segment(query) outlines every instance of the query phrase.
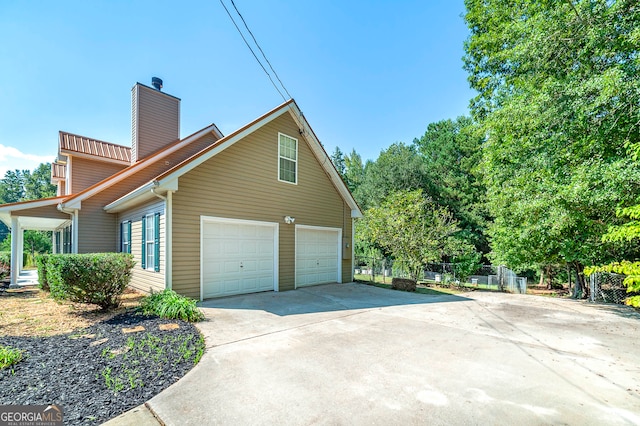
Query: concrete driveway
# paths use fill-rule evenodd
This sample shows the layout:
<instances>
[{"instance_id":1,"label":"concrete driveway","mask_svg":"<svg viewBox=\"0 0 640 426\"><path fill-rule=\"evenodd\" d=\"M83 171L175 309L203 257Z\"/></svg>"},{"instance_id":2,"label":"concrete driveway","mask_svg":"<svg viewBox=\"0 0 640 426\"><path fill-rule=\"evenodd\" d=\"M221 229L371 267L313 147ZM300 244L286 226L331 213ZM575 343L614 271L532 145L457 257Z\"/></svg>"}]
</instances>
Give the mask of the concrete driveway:
<instances>
[{"instance_id":1,"label":"concrete driveway","mask_svg":"<svg viewBox=\"0 0 640 426\"><path fill-rule=\"evenodd\" d=\"M528 296L477 292L454 296L431 296L387 290L359 284L334 284L280 293L265 293L207 301L201 304L208 320L199 326L205 336L208 349L201 362L182 379L147 403L166 425L236 424L240 425L385 424L548 424L613 425L640 424L640 315L625 307L590 305L584 302Z\"/></svg>"}]
</instances>

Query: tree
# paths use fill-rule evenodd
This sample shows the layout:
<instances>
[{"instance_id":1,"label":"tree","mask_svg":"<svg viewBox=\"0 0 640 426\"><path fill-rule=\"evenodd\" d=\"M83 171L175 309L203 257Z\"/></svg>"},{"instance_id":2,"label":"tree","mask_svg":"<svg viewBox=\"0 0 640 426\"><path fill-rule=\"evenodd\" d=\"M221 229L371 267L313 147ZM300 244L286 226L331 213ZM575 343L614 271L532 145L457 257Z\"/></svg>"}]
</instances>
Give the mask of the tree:
<instances>
[{"instance_id":1,"label":"tree","mask_svg":"<svg viewBox=\"0 0 640 426\"><path fill-rule=\"evenodd\" d=\"M475 245L478 251L485 253L490 251L485 233L489 218L486 200L486 191L479 166L482 159L482 147L485 137L470 117L459 117L455 120L448 119L429 124L425 133L420 139L415 139L414 144L423 158L428 192L438 204L447 207L458 221L466 239Z\"/></svg>"},{"instance_id":2,"label":"tree","mask_svg":"<svg viewBox=\"0 0 640 426\"><path fill-rule=\"evenodd\" d=\"M51 164L42 163L31 172L27 171L23 171L24 189L24 200L32 200L56 196L57 187L51 183Z\"/></svg>"},{"instance_id":3,"label":"tree","mask_svg":"<svg viewBox=\"0 0 640 426\"><path fill-rule=\"evenodd\" d=\"M399 191L389 195L378 207L372 207L365 212L362 225L362 234L365 239L394 257L395 262L405 268L414 279L418 278L423 266L427 263L438 261L455 247L453 236L458 230L456 223L451 214L446 208L438 206L430 199L424 196L421 189L410 191Z\"/></svg>"},{"instance_id":4,"label":"tree","mask_svg":"<svg viewBox=\"0 0 640 426\"><path fill-rule=\"evenodd\" d=\"M364 179L364 167L361 156L353 149L350 154L344 155L345 172L344 176L346 184L352 193L361 185Z\"/></svg>"},{"instance_id":5,"label":"tree","mask_svg":"<svg viewBox=\"0 0 640 426\"><path fill-rule=\"evenodd\" d=\"M608 1L604 0L506 2L501 0L466 0L467 12L465 17L471 33L465 45L465 65L472 86L479 94L471 103L472 112L487 138L483 146L483 170L490 209L496 220L489 229L494 258L516 268L561 264L571 265L579 273L575 296L584 295L583 265L608 263L614 256L633 257L638 255L637 245L623 241L601 240L609 224L616 224L615 208L632 204L640 193L640 165L632 159L629 148L639 144L640 88L638 52L640 44L640 6L633 0Z\"/></svg>"},{"instance_id":6,"label":"tree","mask_svg":"<svg viewBox=\"0 0 640 426\"><path fill-rule=\"evenodd\" d=\"M340 148L336 146L336 147L330 158L333 164L340 175L344 180L345 170L345 164L344 155Z\"/></svg>"},{"instance_id":7,"label":"tree","mask_svg":"<svg viewBox=\"0 0 640 426\"><path fill-rule=\"evenodd\" d=\"M361 185L354 190L354 196L363 209L380 205L387 196L398 191L422 189L426 188L427 179L423 162L414 145L406 145L402 143L395 143L381 153L375 162L368 161L364 168L364 178Z\"/></svg>"}]
</instances>

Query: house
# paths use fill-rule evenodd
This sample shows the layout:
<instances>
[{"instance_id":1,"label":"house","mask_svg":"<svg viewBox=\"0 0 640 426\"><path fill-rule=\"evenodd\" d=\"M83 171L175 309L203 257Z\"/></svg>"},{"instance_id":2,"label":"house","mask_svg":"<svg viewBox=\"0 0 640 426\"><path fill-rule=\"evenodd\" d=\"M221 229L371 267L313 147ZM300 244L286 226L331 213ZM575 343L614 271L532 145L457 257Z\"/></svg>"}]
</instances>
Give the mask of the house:
<instances>
[{"instance_id":1,"label":"house","mask_svg":"<svg viewBox=\"0 0 640 426\"><path fill-rule=\"evenodd\" d=\"M0 219L12 229L12 280L15 284L22 267L16 260L22 258L24 229L53 230L54 253L131 252L136 262L130 286L143 292L171 289L186 296L199 299L263 291L279 291L323 283L352 281L353 219L361 216L360 209L295 102L291 99L225 137L214 123L180 140L180 99L161 91L161 80L154 78L152 87L137 83L132 89L132 147L123 146L60 131L58 155L52 166L51 181L57 185L57 197L0 205Z\"/></svg>"}]
</instances>

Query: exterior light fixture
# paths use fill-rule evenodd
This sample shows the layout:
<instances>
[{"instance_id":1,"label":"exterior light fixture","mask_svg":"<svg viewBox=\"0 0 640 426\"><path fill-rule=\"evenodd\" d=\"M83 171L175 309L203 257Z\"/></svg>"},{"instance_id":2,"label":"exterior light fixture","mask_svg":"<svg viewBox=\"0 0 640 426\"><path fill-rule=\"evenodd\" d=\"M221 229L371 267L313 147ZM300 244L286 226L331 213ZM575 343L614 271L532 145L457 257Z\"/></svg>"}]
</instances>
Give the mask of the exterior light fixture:
<instances>
[{"instance_id":1,"label":"exterior light fixture","mask_svg":"<svg viewBox=\"0 0 640 426\"><path fill-rule=\"evenodd\" d=\"M293 224L295 222L295 218L290 216L285 216L284 218L284 222L287 224Z\"/></svg>"}]
</instances>

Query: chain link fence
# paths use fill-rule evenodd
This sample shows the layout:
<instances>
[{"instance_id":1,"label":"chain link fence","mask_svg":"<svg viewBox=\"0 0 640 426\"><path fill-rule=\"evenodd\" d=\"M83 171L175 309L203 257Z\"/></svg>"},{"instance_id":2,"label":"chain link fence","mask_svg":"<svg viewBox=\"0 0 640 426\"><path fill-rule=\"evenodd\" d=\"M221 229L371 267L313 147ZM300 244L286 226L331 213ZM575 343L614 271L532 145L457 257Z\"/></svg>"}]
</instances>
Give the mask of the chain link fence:
<instances>
[{"instance_id":1,"label":"chain link fence","mask_svg":"<svg viewBox=\"0 0 640 426\"><path fill-rule=\"evenodd\" d=\"M626 276L613 273L601 272L603 273L595 273L589 276L590 290L589 298L591 302L599 302L623 304L626 298L635 294L627 293L627 289L623 282Z\"/></svg>"},{"instance_id":2,"label":"chain link fence","mask_svg":"<svg viewBox=\"0 0 640 426\"><path fill-rule=\"evenodd\" d=\"M423 274L418 280L440 285L475 288L525 294L527 287L527 278L517 276L514 272L503 266L483 265L470 276L462 279L456 271L456 264L450 263L434 263L424 265ZM374 282L389 284L393 278L408 278L409 274L400 264L392 259L382 258L356 257L354 264L354 278L359 281Z\"/></svg>"}]
</instances>

